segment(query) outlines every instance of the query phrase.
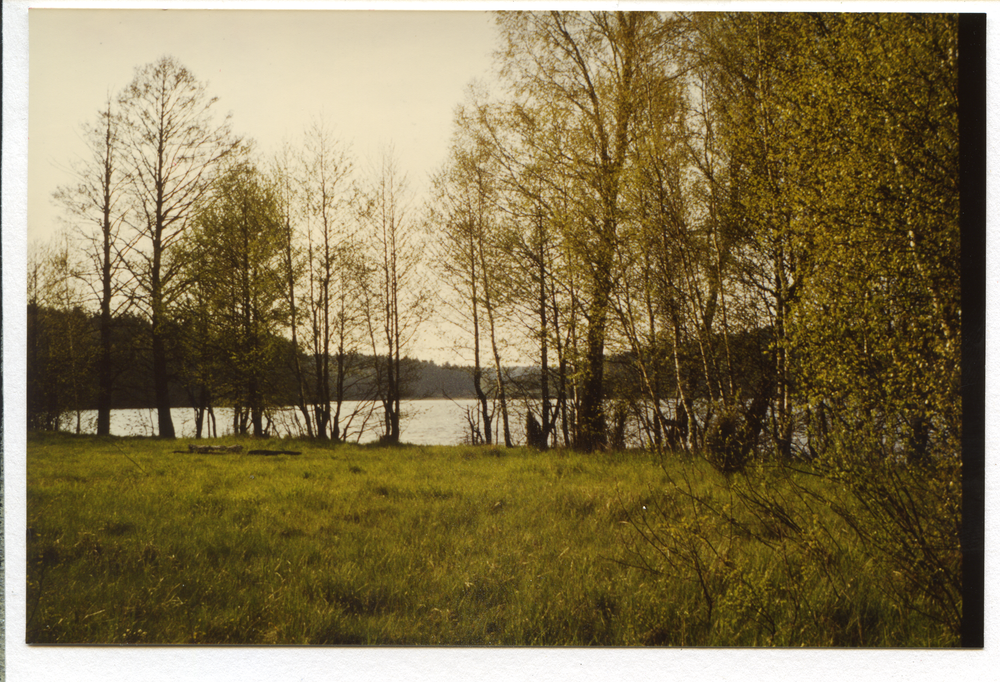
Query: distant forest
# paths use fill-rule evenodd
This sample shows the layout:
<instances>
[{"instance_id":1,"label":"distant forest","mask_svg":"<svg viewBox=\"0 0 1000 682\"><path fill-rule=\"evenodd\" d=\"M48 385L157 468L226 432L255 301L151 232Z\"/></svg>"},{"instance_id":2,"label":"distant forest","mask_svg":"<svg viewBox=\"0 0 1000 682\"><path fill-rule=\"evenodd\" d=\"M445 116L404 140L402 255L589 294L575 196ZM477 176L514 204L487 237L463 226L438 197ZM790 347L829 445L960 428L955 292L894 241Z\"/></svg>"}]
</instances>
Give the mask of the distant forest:
<instances>
[{"instance_id":1,"label":"distant forest","mask_svg":"<svg viewBox=\"0 0 1000 682\"><path fill-rule=\"evenodd\" d=\"M31 304L28 309L28 346L27 371L29 383L31 429L54 430L59 417L78 410L97 410L97 405L99 318L79 308L69 311ZM113 339L114 356L122 360L115 366L111 409L155 409L148 322L134 315L116 318ZM407 358L401 360L401 398L406 399L442 399L465 400L476 398L472 367ZM291 358L292 348L287 339L276 338L271 341L284 350L276 355L287 361L274 363L261 376L275 407L294 406L296 401L296 378ZM344 364L351 378L345 386L344 400L371 401L377 394L375 365L378 359L369 355L353 355L346 358ZM636 378L633 358L622 356L607 358L605 370L609 378L606 396L612 399L635 395ZM504 366L506 380L513 388L510 395L519 400L537 399L540 394L540 372L538 367ZM190 387L173 380L170 385L172 406L180 408L194 408L198 402ZM746 357L767 347L766 339L746 340ZM492 370L483 370L483 384L491 394L495 392L496 377ZM65 330L71 330L74 340L72 352L58 345ZM754 385L758 377L752 366L742 375L747 388ZM301 356L299 362L313 371L311 358ZM708 396L703 382L697 389L698 396ZM687 371L697 378L698 372L695 366ZM178 328L177 335L188 333ZM660 395L666 401L670 395Z\"/></svg>"},{"instance_id":2,"label":"distant forest","mask_svg":"<svg viewBox=\"0 0 1000 682\"><path fill-rule=\"evenodd\" d=\"M56 417L68 409L96 410L98 378L96 362L99 319L80 310L64 311L42 307L29 306L29 341L28 373L31 383L28 391L35 400L31 412L35 428L50 429ZM125 359L114 371L115 387L111 401L111 409L147 409L155 407L149 344L149 324L139 317L117 319L114 340L115 355ZM474 397L471 368L405 358L403 364L403 399L445 398L466 399ZM276 406L291 406L295 405L295 376L289 363L276 363L262 375ZM373 377L362 368L371 368L376 360L370 356L352 356L345 362L357 376L345 390L345 400L371 400L374 394ZM59 340L50 336L51 330L69 329L78 326L77 345L72 355L53 346ZM171 401L174 407L192 408L197 402L180 382L171 382ZM273 339L276 344L288 344L287 340ZM83 368L72 367L74 360Z\"/></svg>"}]
</instances>

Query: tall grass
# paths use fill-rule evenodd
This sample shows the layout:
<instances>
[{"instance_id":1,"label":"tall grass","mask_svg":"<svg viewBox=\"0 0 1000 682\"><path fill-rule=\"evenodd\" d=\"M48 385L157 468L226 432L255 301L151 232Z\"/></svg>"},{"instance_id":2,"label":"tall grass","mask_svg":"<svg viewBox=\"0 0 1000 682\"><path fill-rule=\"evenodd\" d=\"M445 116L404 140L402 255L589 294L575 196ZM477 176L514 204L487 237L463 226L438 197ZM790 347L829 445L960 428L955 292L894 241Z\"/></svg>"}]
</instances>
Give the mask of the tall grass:
<instances>
[{"instance_id":1,"label":"tall grass","mask_svg":"<svg viewBox=\"0 0 1000 682\"><path fill-rule=\"evenodd\" d=\"M782 550L782 527L757 527L744 533L698 505L733 506L730 482L703 462L672 462L665 466L643 453L595 455L465 447L322 446L304 441L253 442L253 447L302 450L300 456L202 455L184 453L187 441L28 435L28 562L27 641L40 643L496 644L515 645L945 645L954 643L918 614L893 607L879 587L884 575L872 569L849 532L818 542L816 553ZM836 528L821 509L799 509L800 515L818 514L816 528Z\"/></svg>"}]
</instances>

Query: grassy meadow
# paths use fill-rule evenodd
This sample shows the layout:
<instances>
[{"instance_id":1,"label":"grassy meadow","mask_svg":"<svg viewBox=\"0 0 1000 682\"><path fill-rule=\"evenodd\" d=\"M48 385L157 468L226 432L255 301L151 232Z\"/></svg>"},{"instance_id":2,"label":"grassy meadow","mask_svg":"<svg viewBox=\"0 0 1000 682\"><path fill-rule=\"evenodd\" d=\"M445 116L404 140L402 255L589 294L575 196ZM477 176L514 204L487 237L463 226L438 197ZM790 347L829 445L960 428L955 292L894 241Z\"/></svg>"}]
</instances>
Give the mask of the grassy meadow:
<instances>
[{"instance_id":1,"label":"grassy meadow","mask_svg":"<svg viewBox=\"0 0 1000 682\"><path fill-rule=\"evenodd\" d=\"M28 434L28 643L96 643L528 645L686 645L949 646L957 643L948 632L904 603L917 604L862 550L824 504L811 505L806 495L792 522L776 512L737 517L729 480L700 460L662 462L647 453L602 454L467 447L325 446L304 441L211 441L260 448L301 450L301 456L205 455L182 452L190 441ZM775 475L765 483L771 491L794 484ZM782 526L797 527L794 543Z\"/></svg>"}]
</instances>

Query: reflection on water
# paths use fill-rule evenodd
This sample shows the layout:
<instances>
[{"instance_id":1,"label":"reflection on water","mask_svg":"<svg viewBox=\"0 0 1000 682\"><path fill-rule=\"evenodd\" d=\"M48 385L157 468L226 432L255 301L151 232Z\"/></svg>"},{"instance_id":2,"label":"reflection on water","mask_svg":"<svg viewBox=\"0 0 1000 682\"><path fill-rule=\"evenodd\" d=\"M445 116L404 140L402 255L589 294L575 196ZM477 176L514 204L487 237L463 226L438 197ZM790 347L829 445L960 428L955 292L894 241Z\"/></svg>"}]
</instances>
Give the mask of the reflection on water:
<instances>
[{"instance_id":1,"label":"reflection on water","mask_svg":"<svg viewBox=\"0 0 1000 682\"><path fill-rule=\"evenodd\" d=\"M470 429L467 414L478 415L478 403L474 400L427 399L402 401L401 442L419 445L456 445L469 442ZM365 443L376 441L384 432L383 411L371 402L344 401L339 422L347 441ZM120 409L111 412L111 434L118 436L155 436L157 432L157 415L154 409ZM271 411L268 424L270 435L282 437L307 435L299 410L293 407ZM192 439L195 435L194 410L190 408L175 408L171 412L177 437ZM515 445L524 444L525 406L520 400L510 403L510 424L512 440ZM638 420L630 414L624 441L631 447L642 447L644 442L640 421L647 423L652 414L647 408L645 420ZM216 434L221 437L233 434L233 410L219 407L215 412ZM96 411L83 411L81 415L81 430L85 433L96 433ZM793 434L794 446L800 450L807 443L803 420L797 420L798 430ZM66 413L60 426L64 431L76 432L77 413ZM495 442L503 442L499 411L495 412L493 430ZM676 418L671 405L663 404L660 409L667 419ZM613 422L614 407L608 403L609 427ZM210 436L207 426L202 429L204 437Z\"/></svg>"},{"instance_id":2,"label":"reflection on water","mask_svg":"<svg viewBox=\"0 0 1000 682\"><path fill-rule=\"evenodd\" d=\"M475 400L412 400L402 402L401 438L403 442L421 445L455 445L467 440L469 428L466 418L466 410L477 405ZM377 440L383 434L382 413L378 407L355 401L346 401L342 406L340 424L347 431L349 441L365 443ZM119 409L111 412L111 434L118 436L155 436L157 431L157 412L153 409ZM271 434L280 436L305 435L304 424L297 410L288 408L274 411L271 415ZM177 437L192 439L195 435L195 416L192 408L173 408L171 412ZM219 408L214 411L218 436L232 435L232 408ZM84 411L81 415L82 432L96 433L96 411ZM76 417L74 413L65 417L62 424L62 429L76 431ZM511 425L517 440L521 440L520 430Z\"/></svg>"}]
</instances>

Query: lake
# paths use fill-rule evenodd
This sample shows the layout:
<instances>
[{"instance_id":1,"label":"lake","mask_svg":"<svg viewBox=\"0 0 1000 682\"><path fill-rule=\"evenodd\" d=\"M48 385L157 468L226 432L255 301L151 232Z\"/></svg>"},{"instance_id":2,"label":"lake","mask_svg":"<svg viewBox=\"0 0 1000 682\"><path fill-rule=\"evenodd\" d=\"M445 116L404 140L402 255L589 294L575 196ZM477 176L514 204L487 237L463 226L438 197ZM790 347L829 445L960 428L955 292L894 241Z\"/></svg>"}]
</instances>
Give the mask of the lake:
<instances>
[{"instance_id":1,"label":"lake","mask_svg":"<svg viewBox=\"0 0 1000 682\"><path fill-rule=\"evenodd\" d=\"M426 399L422 400L404 400L401 404L401 442L423 445L456 445L468 441L470 432L465 412L478 406L475 400ZM340 423L347 431L349 441L363 443L375 441L382 433L381 411L370 403L344 401L342 408ZM157 431L157 412L153 409L118 409L111 412L111 434L117 436L155 436ZM296 409L286 408L274 411L271 433L281 436L304 434L304 425L300 426L301 416ZM173 408L171 412L177 437L192 438L195 434L194 410L190 408ZM232 435L232 408L217 408L215 413L218 436ZM96 411L82 411L81 416L81 432L96 433ZM518 442L523 441L523 420L511 414L512 435ZM76 413L65 415L61 425L63 430L76 431Z\"/></svg>"},{"instance_id":2,"label":"lake","mask_svg":"<svg viewBox=\"0 0 1000 682\"><path fill-rule=\"evenodd\" d=\"M417 445L460 445L470 442L470 430L467 413L478 414L478 403L474 400L423 399L401 401L401 442ZM340 422L350 442L368 443L377 440L383 433L382 411L370 402L343 401ZM155 409L118 409L111 412L111 434L115 436L155 436L157 432L157 415ZM271 412L270 434L278 436L305 436L305 429L298 409L280 408ZM178 438L193 438L195 434L194 410L190 408L173 408L171 413ZM520 400L509 404L511 434L514 445L524 445L525 405ZM215 412L217 434L221 437L233 434L231 408L217 408ZM96 411L81 411L81 433L96 433ZM807 441L803 420L799 420L793 437L796 448L803 449ZM630 418L626 442L633 447L641 443L635 420ZM61 422L61 430L72 432L76 431L76 413L66 413ZM498 409L493 426L493 443L504 443ZM664 404L663 411L668 418L674 417L671 406ZM202 436L210 437L206 426Z\"/></svg>"}]
</instances>

